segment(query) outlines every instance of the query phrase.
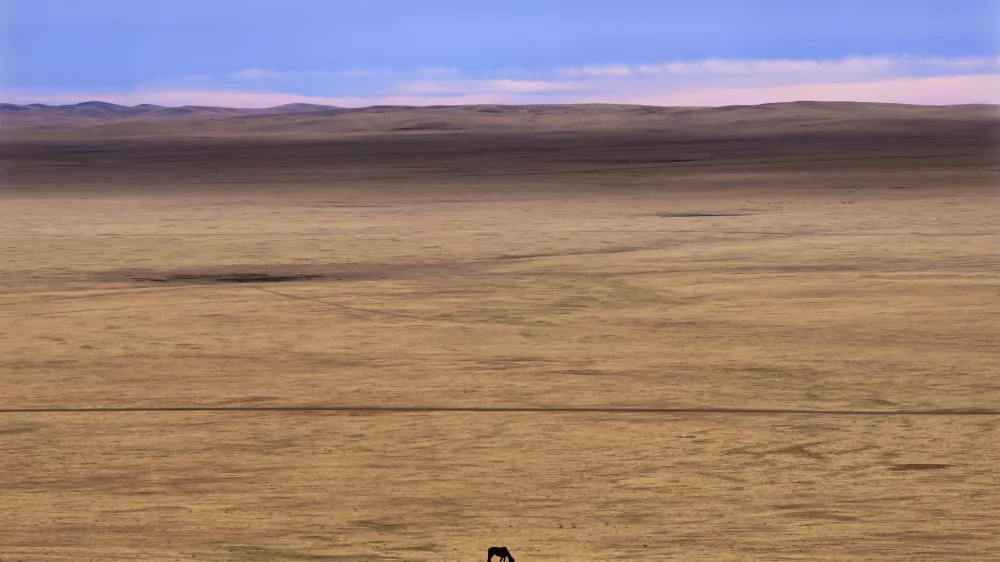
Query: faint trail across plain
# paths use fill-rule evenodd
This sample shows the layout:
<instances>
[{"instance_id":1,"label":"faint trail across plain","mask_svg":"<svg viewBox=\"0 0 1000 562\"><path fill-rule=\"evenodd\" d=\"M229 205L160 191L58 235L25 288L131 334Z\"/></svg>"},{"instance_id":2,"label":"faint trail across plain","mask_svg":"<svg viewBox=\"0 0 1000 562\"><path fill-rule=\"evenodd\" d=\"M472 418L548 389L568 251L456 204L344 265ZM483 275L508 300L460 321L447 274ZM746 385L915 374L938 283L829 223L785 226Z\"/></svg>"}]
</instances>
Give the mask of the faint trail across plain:
<instances>
[{"instance_id":1,"label":"faint trail across plain","mask_svg":"<svg viewBox=\"0 0 1000 562\"><path fill-rule=\"evenodd\" d=\"M330 412L393 413L590 413L613 414L723 414L748 415L909 416L1000 416L1000 409L932 409L910 410L833 410L742 408L651 408L642 407L628 408L582 407L502 407L480 406L235 406L179 406L175 407L104 407L82 408L2 408L0 413L15 414L48 413L145 413L196 412L222 413L259 412L285 412L289 413Z\"/></svg>"}]
</instances>

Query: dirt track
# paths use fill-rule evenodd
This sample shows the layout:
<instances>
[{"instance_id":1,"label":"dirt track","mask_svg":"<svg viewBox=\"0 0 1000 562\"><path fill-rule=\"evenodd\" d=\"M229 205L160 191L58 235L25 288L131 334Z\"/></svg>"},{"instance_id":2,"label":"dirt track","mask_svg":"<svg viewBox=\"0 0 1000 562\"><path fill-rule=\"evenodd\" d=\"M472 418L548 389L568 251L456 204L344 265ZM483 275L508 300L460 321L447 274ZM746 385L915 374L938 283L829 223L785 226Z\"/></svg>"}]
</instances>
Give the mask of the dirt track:
<instances>
[{"instance_id":1,"label":"dirt track","mask_svg":"<svg viewBox=\"0 0 1000 562\"><path fill-rule=\"evenodd\" d=\"M889 416L1000 416L1000 410L981 409L959 410L827 410L771 409L707 408L636 408L512 407L376 406L292 406L234 407L192 406L159 408L153 407L113 407L0 409L0 413L132 413L155 412L214 412L218 413L261 412L352 412L375 413L592 413L619 414L739 414L750 415Z\"/></svg>"}]
</instances>

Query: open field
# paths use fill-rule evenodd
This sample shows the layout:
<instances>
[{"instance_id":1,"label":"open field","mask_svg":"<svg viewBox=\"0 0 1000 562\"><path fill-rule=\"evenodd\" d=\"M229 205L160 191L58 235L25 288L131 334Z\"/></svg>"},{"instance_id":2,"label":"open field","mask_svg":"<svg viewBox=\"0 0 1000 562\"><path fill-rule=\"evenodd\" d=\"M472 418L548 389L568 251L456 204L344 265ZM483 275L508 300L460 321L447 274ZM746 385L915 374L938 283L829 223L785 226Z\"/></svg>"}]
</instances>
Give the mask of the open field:
<instances>
[{"instance_id":1,"label":"open field","mask_svg":"<svg viewBox=\"0 0 1000 562\"><path fill-rule=\"evenodd\" d=\"M506 544L518 561L649 560L996 560L1000 549L1000 413L1000 198L995 119L923 122L908 116L890 126L838 125L820 133L755 125L754 135L728 134L721 116L709 132L642 130L456 132L366 131L230 135L246 123L223 120L184 130L184 122L42 131L7 136L0 197L0 409L226 407L229 411L0 412L0 560L252 560L478 560L490 545ZM816 410L831 414L429 411L371 412L234 411L287 406L454 408Z\"/></svg>"}]
</instances>

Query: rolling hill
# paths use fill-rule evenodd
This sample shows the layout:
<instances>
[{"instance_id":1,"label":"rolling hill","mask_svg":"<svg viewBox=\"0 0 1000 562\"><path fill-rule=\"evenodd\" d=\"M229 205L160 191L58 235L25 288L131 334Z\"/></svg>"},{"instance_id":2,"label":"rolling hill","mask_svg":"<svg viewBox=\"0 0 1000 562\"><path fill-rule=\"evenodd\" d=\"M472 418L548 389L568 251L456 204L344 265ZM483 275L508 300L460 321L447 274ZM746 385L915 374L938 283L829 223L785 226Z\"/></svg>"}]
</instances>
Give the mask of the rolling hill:
<instances>
[{"instance_id":1,"label":"rolling hill","mask_svg":"<svg viewBox=\"0 0 1000 562\"><path fill-rule=\"evenodd\" d=\"M190 106L170 107L147 105L128 107L102 102L87 102L64 106L0 104L0 124L7 135L26 138L218 138L270 136L319 137L336 135L453 132L476 133L531 133L569 131L610 131L663 132L694 136L830 132L874 130L896 134L946 134L950 131L995 130L1000 124L1000 105L918 106L914 105L848 102L796 102L743 106L705 107L669 107L603 104L547 105L388 106L345 108L306 104L293 104L261 109Z\"/></svg>"},{"instance_id":2,"label":"rolling hill","mask_svg":"<svg viewBox=\"0 0 1000 562\"><path fill-rule=\"evenodd\" d=\"M0 104L0 126L7 130L47 130L82 127L115 123L151 120L176 119L197 119L266 114L286 114L331 109L331 107L311 104L289 104L271 108L257 109L197 106L166 107L150 104L143 104L131 107L98 101L90 101L76 104L56 106L41 104L18 105L14 104Z\"/></svg>"}]
</instances>

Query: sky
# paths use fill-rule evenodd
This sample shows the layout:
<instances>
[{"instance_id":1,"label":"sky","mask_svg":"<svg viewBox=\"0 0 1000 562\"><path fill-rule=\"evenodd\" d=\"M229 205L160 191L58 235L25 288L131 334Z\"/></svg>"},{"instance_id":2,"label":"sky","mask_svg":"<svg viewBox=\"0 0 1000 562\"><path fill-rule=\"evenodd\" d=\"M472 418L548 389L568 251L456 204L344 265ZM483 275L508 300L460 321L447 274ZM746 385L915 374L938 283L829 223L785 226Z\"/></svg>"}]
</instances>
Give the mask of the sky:
<instances>
[{"instance_id":1,"label":"sky","mask_svg":"<svg viewBox=\"0 0 1000 562\"><path fill-rule=\"evenodd\" d=\"M97 100L123 104L194 105L261 107L300 102L343 106L574 103L632 103L656 105L710 106L808 100L893 102L927 104L1000 103L1000 0L326 0L0 0L0 102L63 104Z\"/></svg>"}]
</instances>

